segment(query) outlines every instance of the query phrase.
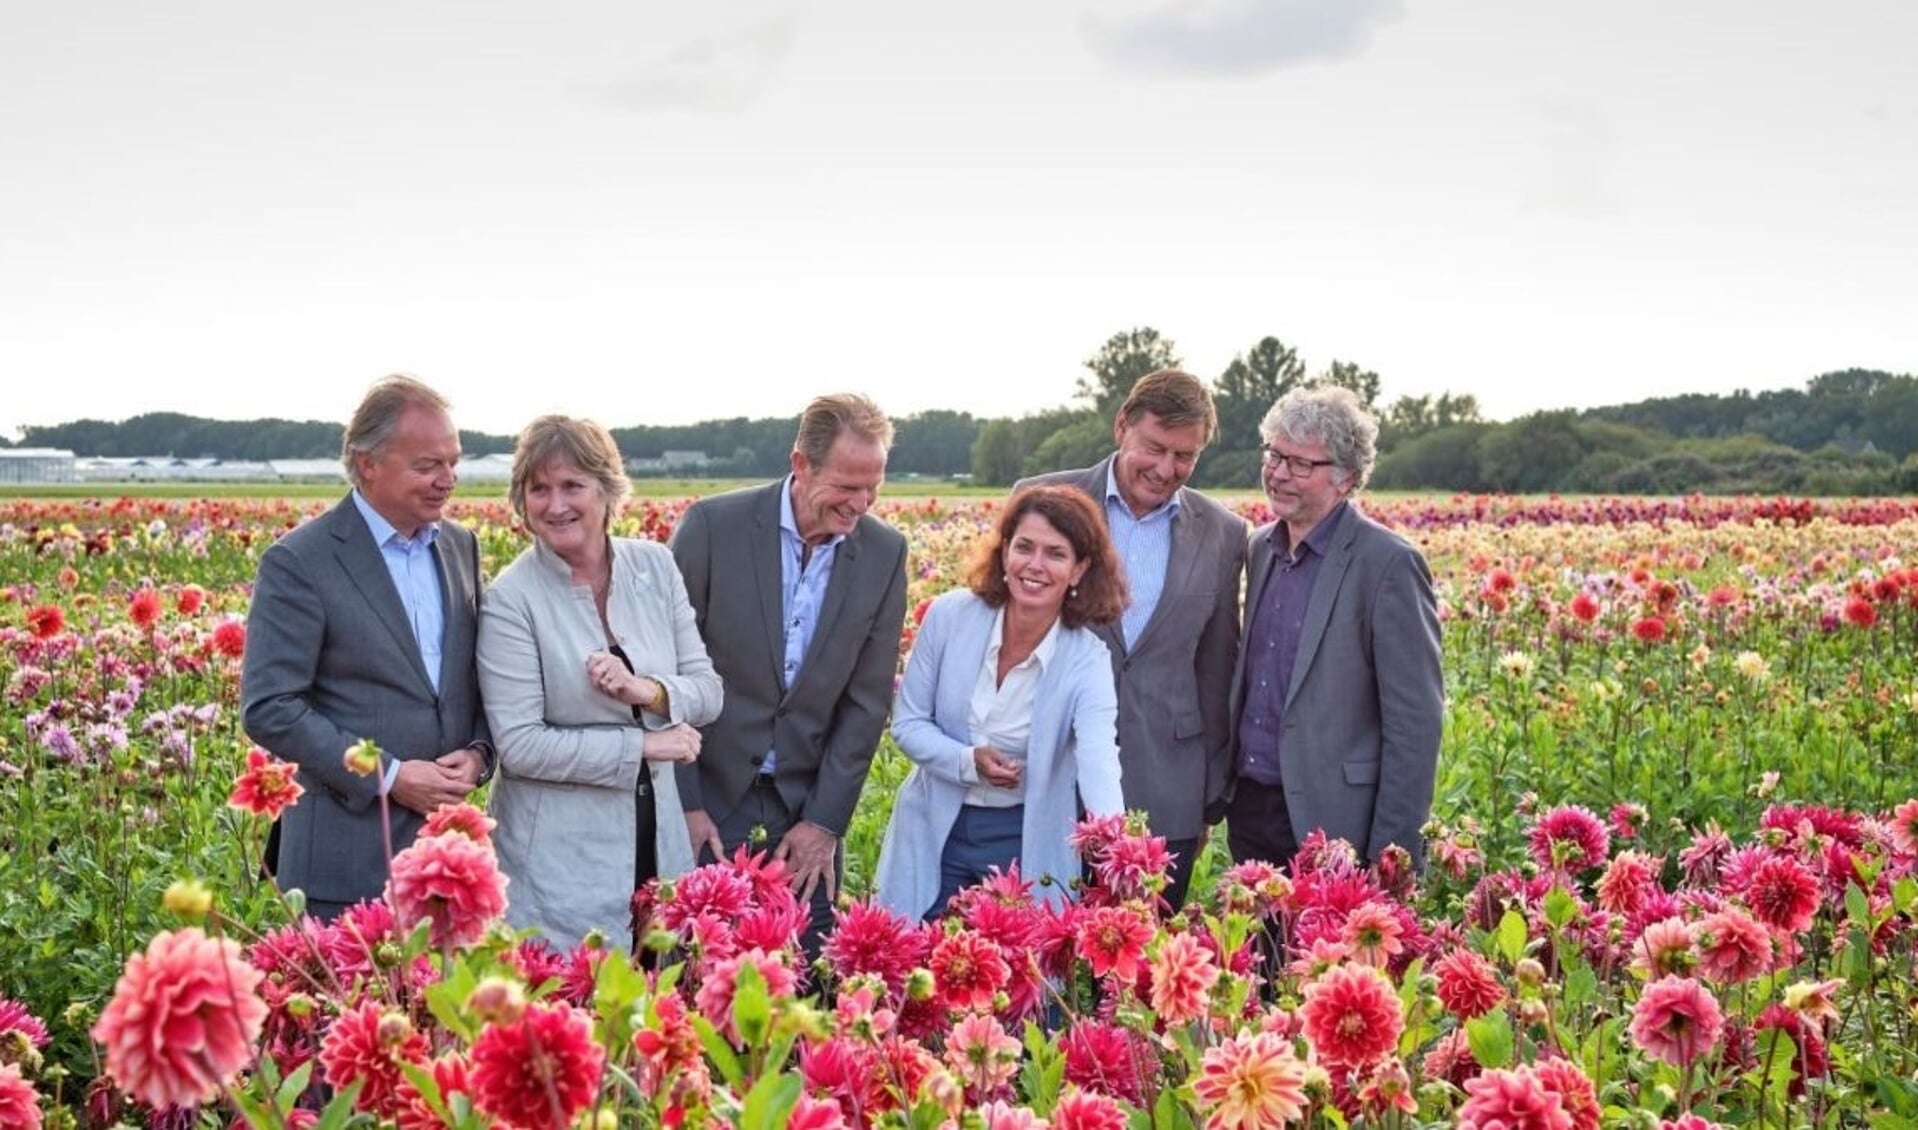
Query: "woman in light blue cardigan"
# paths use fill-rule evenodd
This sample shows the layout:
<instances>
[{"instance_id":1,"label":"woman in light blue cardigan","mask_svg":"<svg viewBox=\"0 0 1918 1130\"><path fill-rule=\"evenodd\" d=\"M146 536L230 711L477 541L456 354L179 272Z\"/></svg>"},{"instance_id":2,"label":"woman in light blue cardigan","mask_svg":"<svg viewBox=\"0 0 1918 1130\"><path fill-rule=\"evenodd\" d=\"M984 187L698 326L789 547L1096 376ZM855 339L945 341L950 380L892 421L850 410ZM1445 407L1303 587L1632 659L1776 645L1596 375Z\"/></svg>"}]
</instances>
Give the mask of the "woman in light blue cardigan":
<instances>
[{"instance_id":1,"label":"woman in light blue cardigan","mask_svg":"<svg viewBox=\"0 0 1918 1130\"><path fill-rule=\"evenodd\" d=\"M1080 867L1068 841L1081 812L1105 816L1123 811L1115 730L1116 694L1110 651L1089 626L1116 621L1126 602L1125 586L1103 517L1090 499L1072 487L1035 487L1016 494L972 567L968 589L946 593L931 604L919 631L893 711L892 734L915 767L898 792L877 867L877 901L914 920L943 913L952 894L1018 862L1021 877L1042 881L1037 894L1055 906L1069 899Z\"/></svg>"}]
</instances>

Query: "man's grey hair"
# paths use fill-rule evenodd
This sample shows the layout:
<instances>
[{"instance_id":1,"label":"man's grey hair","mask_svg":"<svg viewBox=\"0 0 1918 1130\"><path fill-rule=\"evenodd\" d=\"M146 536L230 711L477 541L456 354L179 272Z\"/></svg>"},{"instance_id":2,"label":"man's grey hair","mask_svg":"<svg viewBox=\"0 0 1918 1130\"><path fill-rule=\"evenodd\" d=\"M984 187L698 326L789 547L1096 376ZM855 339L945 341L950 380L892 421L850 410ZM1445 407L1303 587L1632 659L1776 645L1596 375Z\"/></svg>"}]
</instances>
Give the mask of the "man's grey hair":
<instances>
[{"instance_id":1,"label":"man's grey hair","mask_svg":"<svg viewBox=\"0 0 1918 1130\"><path fill-rule=\"evenodd\" d=\"M1320 385L1294 389L1281 397L1265 415L1259 429L1266 444L1282 437L1296 443L1323 443L1334 462L1333 469L1357 490L1364 488L1375 464L1378 423L1349 388L1331 385Z\"/></svg>"},{"instance_id":2,"label":"man's grey hair","mask_svg":"<svg viewBox=\"0 0 1918 1130\"><path fill-rule=\"evenodd\" d=\"M355 487L362 486L356 457L363 454L373 458L390 441L405 410L416 405L447 412L451 405L441 394L409 374L395 374L380 379L369 388L346 427L342 443L341 460L348 478Z\"/></svg>"}]
</instances>

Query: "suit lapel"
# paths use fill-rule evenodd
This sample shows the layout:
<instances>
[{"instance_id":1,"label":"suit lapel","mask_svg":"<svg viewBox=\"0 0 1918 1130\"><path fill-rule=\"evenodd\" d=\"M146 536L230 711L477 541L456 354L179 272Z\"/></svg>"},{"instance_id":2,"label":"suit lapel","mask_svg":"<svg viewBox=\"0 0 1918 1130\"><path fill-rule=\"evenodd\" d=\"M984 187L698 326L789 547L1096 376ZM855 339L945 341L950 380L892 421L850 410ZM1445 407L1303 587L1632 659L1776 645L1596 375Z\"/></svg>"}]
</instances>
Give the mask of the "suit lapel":
<instances>
[{"instance_id":1,"label":"suit lapel","mask_svg":"<svg viewBox=\"0 0 1918 1130\"><path fill-rule=\"evenodd\" d=\"M1332 547L1315 580L1302 627L1298 650L1286 696L1286 704L1288 708L1302 683L1322 640L1341 585L1352 560L1352 549L1355 533L1355 510L1348 505L1330 542Z\"/></svg>"},{"instance_id":2,"label":"suit lapel","mask_svg":"<svg viewBox=\"0 0 1918 1130\"><path fill-rule=\"evenodd\" d=\"M1106 490L1113 456L1109 456L1083 473L1075 485L1093 501L1102 518L1106 519L1109 527L1109 518ZM1117 657L1127 655L1121 621L1116 618L1109 622L1089 626Z\"/></svg>"},{"instance_id":3,"label":"suit lapel","mask_svg":"<svg viewBox=\"0 0 1918 1130\"><path fill-rule=\"evenodd\" d=\"M1251 640L1254 618L1263 601L1263 591L1270 575L1274 555L1267 537L1250 538L1248 561L1248 576L1241 622L1241 641ZM1232 726L1236 729L1243 695L1247 648L1241 645L1236 656L1229 698L1229 712Z\"/></svg>"},{"instance_id":4,"label":"suit lapel","mask_svg":"<svg viewBox=\"0 0 1918 1130\"><path fill-rule=\"evenodd\" d=\"M346 576L367 602L375 618L389 634L430 698L433 693L431 680L425 669L407 614L379 549L350 497L342 505L333 524L333 534L337 540L336 555Z\"/></svg>"},{"instance_id":5,"label":"suit lapel","mask_svg":"<svg viewBox=\"0 0 1918 1130\"><path fill-rule=\"evenodd\" d=\"M784 535L780 527L781 493L785 488L783 479L772 485L761 505L755 507L753 535L748 539L751 562L761 603L762 623L768 648L768 659L776 681L783 691L789 691L784 678L784 639L781 555L785 552Z\"/></svg>"},{"instance_id":6,"label":"suit lapel","mask_svg":"<svg viewBox=\"0 0 1918 1130\"><path fill-rule=\"evenodd\" d=\"M460 656L470 653L471 642L467 637L468 626L476 619L466 613L473 607L476 578L468 572L469 557L455 550L457 543L449 534L450 525L443 522L440 533L431 546L440 580L443 617L441 688L454 686L450 666L460 661Z\"/></svg>"}]
</instances>

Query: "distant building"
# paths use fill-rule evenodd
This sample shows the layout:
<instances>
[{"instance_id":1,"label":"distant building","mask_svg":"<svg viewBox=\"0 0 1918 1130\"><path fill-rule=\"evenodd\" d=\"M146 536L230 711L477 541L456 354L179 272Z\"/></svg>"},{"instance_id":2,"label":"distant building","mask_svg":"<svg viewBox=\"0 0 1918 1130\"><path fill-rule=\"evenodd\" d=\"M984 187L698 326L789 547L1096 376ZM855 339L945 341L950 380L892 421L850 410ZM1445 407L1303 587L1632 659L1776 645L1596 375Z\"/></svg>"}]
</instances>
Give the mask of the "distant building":
<instances>
[{"instance_id":1,"label":"distant building","mask_svg":"<svg viewBox=\"0 0 1918 1130\"><path fill-rule=\"evenodd\" d=\"M277 477L269 464L262 462L208 458L182 458L169 456L121 457L100 456L77 461L78 478L86 481L109 482L270 482Z\"/></svg>"},{"instance_id":2,"label":"distant building","mask_svg":"<svg viewBox=\"0 0 1918 1130\"><path fill-rule=\"evenodd\" d=\"M35 483L69 483L77 481L76 456L71 450L46 448L0 448L0 483L22 484Z\"/></svg>"},{"instance_id":3,"label":"distant building","mask_svg":"<svg viewBox=\"0 0 1918 1130\"><path fill-rule=\"evenodd\" d=\"M663 452L662 461L665 467L671 470L685 469L702 467L710 461L708 455L703 451L668 450Z\"/></svg>"}]
</instances>

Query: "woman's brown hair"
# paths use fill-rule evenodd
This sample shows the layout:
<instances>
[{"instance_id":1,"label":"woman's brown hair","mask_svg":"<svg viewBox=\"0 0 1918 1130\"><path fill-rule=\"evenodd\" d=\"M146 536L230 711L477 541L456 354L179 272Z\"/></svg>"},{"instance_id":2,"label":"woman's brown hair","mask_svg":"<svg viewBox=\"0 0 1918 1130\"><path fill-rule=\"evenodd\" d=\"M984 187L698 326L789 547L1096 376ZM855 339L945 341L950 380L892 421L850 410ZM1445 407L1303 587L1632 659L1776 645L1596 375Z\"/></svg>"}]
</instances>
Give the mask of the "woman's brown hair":
<instances>
[{"instance_id":1,"label":"woman's brown hair","mask_svg":"<svg viewBox=\"0 0 1918 1130\"><path fill-rule=\"evenodd\" d=\"M1130 599L1125 580L1102 514L1091 499L1075 488L1056 486L1033 486L1020 491L1011 497L992 535L981 541L968 574L968 588L993 608L1005 607L1010 597L1002 552L1027 514L1038 514L1067 540L1078 560L1087 564L1086 571L1062 607L1061 620L1068 629L1116 621Z\"/></svg>"}]
</instances>

